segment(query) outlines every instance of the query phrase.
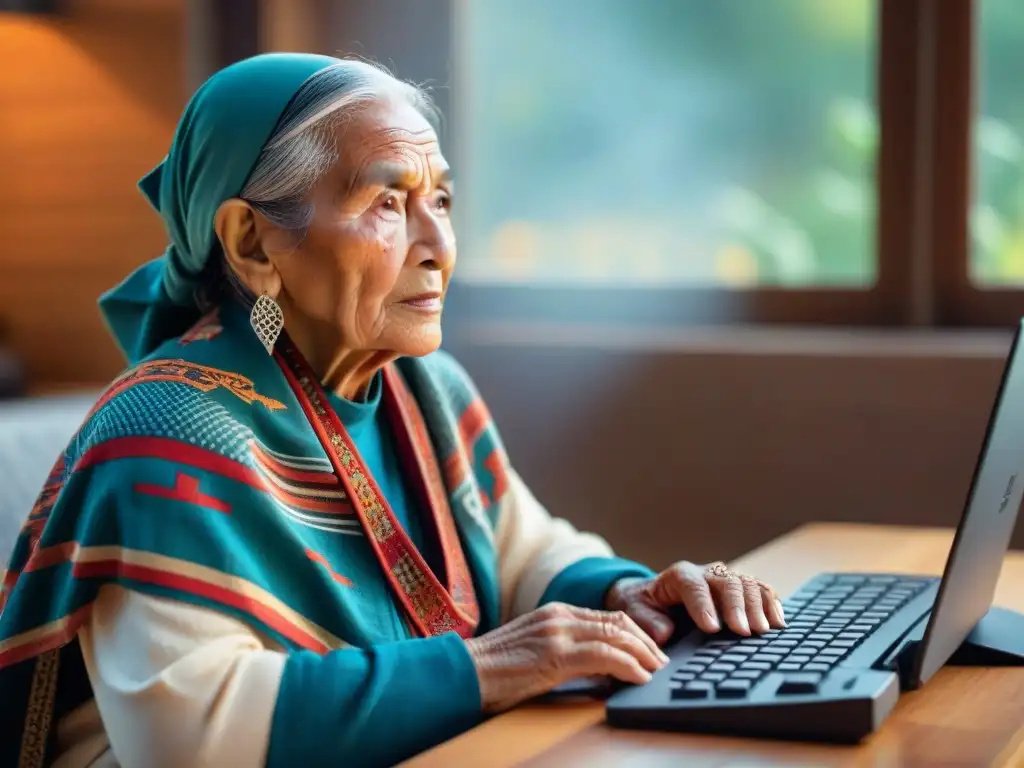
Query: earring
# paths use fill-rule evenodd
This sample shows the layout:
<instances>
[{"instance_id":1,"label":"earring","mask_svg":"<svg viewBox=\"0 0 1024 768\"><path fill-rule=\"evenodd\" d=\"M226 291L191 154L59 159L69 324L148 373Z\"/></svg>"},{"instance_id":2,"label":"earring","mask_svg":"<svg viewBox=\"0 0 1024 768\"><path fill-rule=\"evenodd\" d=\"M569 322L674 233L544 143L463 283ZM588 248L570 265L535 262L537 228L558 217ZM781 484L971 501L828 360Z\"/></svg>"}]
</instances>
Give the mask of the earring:
<instances>
[{"instance_id":1,"label":"earring","mask_svg":"<svg viewBox=\"0 0 1024 768\"><path fill-rule=\"evenodd\" d=\"M273 354L274 346L284 327L284 318L281 308L275 299L264 293L255 301L250 314L250 323L255 333L269 354Z\"/></svg>"}]
</instances>

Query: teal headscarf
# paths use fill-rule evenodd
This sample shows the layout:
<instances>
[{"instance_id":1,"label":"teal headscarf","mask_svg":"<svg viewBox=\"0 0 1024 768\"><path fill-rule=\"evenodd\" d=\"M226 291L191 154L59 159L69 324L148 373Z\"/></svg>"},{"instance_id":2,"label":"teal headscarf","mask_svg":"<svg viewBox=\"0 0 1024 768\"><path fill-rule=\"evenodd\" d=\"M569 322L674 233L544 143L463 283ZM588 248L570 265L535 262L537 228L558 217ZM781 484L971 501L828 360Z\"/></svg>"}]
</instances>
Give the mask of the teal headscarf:
<instances>
[{"instance_id":1,"label":"teal headscarf","mask_svg":"<svg viewBox=\"0 0 1024 768\"><path fill-rule=\"evenodd\" d=\"M240 195L262 150L292 98L310 76L340 60L331 57L306 54L264 54L235 63L213 75L195 93L181 117L167 157L141 180L138 186L163 219L170 241L164 255L142 266L99 300L101 312L130 364L140 360L167 339L181 334L199 318L194 289L215 247L214 217L219 206L226 200Z\"/></svg>"}]
</instances>

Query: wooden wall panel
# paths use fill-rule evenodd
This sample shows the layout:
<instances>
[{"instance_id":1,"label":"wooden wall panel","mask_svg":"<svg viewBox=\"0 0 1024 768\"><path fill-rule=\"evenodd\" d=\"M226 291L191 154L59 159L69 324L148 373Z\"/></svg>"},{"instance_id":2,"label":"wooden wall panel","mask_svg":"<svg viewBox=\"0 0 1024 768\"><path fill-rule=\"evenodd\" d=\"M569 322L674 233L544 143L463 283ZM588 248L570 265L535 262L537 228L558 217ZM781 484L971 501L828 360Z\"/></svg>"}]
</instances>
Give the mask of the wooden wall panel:
<instances>
[{"instance_id":1,"label":"wooden wall panel","mask_svg":"<svg viewBox=\"0 0 1024 768\"><path fill-rule=\"evenodd\" d=\"M135 187L137 180L165 154L185 98L185 9L178 0L79 0L60 16L47 18L0 14L0 326L5 330L6 342L27 365L32 385L104 382L120 369L123 363L96 310L96 297L136 266L160 253L166 242L161 224Z\"/></svg>"}]
</instances>

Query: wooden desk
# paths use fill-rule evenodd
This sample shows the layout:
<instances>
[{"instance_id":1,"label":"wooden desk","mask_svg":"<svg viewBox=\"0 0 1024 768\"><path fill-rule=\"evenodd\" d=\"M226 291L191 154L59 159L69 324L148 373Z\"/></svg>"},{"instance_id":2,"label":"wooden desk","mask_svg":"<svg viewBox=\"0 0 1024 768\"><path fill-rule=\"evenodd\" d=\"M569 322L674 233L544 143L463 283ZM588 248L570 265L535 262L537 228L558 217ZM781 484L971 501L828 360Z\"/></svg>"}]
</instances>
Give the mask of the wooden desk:
<instances>
[{"instance_id":1,"label":"wooden desk","mask_svg":"<svg viewBox=\"0 0 1024 768\"><path fill-rule=\"evenodd\" d=\"M565 766L653 768L684 765L729 768L764 766L866 767L907 768L914 766L1024 766L1024 669L943 668L921 691L905 694L881 730L856 748L691 735L617 730L604 725L603 703L523 705L405 764L410 768L447 768L451 766ZM847 525L817 524L802 527L738 559L733 566L771 582L781 594L789 594L808 578L821 571L874 571L941 575L952 536L950 530ZM1024 612L1024 552L1012 552L1005 561L995 600L996 604Z\"/></svg>"}]
</instances>

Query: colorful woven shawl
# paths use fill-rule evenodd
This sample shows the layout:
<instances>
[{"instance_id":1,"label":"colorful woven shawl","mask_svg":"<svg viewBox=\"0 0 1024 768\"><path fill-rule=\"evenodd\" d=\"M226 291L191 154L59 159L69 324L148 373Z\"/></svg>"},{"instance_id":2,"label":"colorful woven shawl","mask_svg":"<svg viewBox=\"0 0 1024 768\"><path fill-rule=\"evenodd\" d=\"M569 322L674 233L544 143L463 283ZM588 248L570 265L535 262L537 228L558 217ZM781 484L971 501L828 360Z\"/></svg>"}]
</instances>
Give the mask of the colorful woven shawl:
<instances>
[{"instance_id":1,"label":"colorful woven shawl","mask_svg":"<svg viewBox=\"0 0 1024 768\"><path fill-rule=\"evenodd\" d=\"M92 696L75 637L100 589L106 583L213 608L239 618L289 648L325 653L331 649L455 631L465 637L496 626L499 608L494 534L496 505L506 486L507 460L491 419L465 373L446 353L398 361L384 371L384 400L404 467L420 507L427 511L444 561L434 574L391 512L300 353L283 336L274 357L268 356L248 327L246 312L231 302L206 316L184 336L166 342L119 377L102 397L57 462L23 528L0 591L0 764L38 766L51 754L55 722Z\"/></svg>"}]
</instances>

